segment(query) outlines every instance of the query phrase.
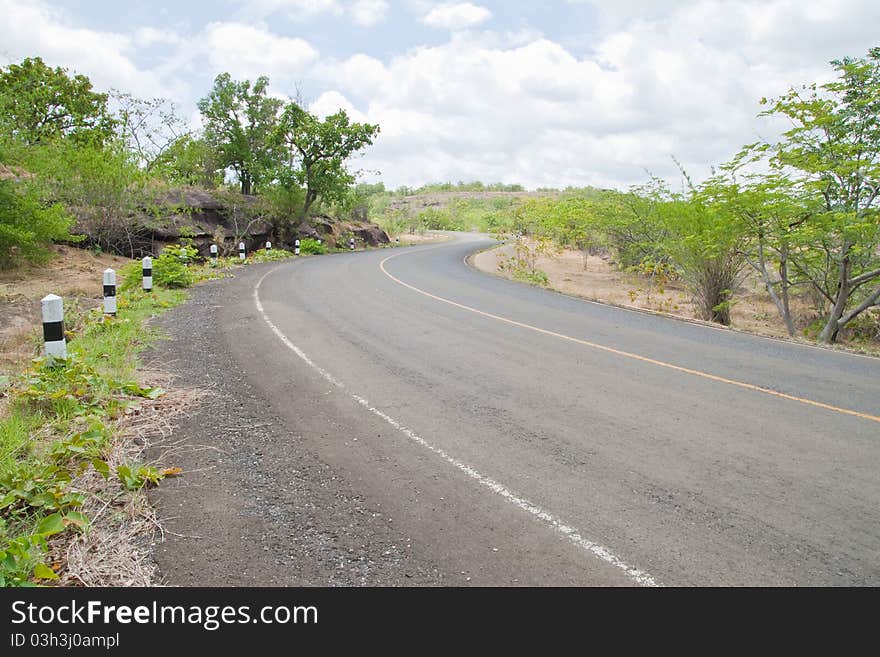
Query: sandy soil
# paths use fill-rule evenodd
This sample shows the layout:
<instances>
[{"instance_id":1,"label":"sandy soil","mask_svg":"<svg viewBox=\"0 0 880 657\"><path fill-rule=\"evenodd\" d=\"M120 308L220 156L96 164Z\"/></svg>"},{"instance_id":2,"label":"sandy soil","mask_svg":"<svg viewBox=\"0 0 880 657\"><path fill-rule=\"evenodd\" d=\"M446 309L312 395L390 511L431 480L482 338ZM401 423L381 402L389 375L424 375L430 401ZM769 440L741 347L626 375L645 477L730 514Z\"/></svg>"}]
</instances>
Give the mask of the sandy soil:
<instances>
[{"instance_id":1,"label":"sandy soil","mask_svg":"<svg viewBox=\"0 0 880 657\"><path fill-rule=\"evenodd\" d=\"M82 307L92 307L100 303L102 296L102 271L109 267L118 270L130 260L105 254L98 255L83 249L59 245L53 247L53 259L44 265L22 267L7 271L0 271L0 373L7 374L20 369L35 352L40 337L40 299L51 292L65 298L65 306L76 304Z\"/></svg>"},{"instance_id":2,"label":"sandy soil","mask_svg":"<svg viewBox=\"0 0 880 657\"><path fill-rule=\"evenodd\" d=\"M685 287L678 283L671 283L661 286L646 276L618 270L607 258L589 255L586 260L581 252L570 250L563 250L553 257L538 256L535 267L547 273L550 288L568 294L610 304L659 312L690 319L698 319ZM736 296L736 302L732 310L732 328L768 336L789 339L775 306L767 295L757 277L749 275ZM477 254L472 261L477 268L492 274L508 275L499 268L499 263L514 252L511 244ZM810 314L805 303L799 300L792 304L796 316L800 315L802 326ZM880 346L870 350L880 353Z\"/></svg>"}]
</instances>

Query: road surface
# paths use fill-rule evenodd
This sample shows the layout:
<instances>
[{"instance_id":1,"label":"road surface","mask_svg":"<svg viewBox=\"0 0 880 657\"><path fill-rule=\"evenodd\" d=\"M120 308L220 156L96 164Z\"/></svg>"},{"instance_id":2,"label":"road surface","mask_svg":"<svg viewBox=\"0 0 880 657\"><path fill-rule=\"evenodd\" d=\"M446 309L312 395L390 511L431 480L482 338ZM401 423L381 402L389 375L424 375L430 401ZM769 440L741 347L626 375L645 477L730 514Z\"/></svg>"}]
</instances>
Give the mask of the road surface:
<instances>
[{"instance_id":1,"label":"road surface","mask_svg":"<svg viewBox=\"0 0 880 657\"><path fill-rule=\"evenodd\" d=\"M230 353L283 423L371 505L382 509L425 558L475 585L880 585L880 360L777 341L592 303L480 273L465 264L465 256L492 242L484 236L459 235L450 243L352 253L249 268L230 286L236 297L216 317Z\"/></svg>"}]
</instances>

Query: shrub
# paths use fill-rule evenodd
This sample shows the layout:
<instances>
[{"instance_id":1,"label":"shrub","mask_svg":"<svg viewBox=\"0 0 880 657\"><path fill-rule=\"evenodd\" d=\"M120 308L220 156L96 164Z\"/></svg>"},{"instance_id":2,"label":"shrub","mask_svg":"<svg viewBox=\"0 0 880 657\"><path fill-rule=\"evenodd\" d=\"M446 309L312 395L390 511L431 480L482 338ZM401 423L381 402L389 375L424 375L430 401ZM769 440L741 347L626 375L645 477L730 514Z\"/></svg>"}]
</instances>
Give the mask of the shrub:
<instances>
[{"instance_id":1,"label":"shrub","mask_svg":"<svg viewBox=\"0 0 880 657\"><path fill-rule=\"evenodd\" d=\"M195 278L186 263L193 260L197 255L196 249L188 246L172 245L165 247L159 257L153 260L153 284L168 288L183 288L191 286L195 282ZM180 257L185 254L185 258Z\"/></svg>"},{"instance_id":2,"label":"shrub","mask_svg":"<svg viewBox=\"0 0 880 657\"><path fill-rule=\"evenodd\" d=\"M0 269L10 266L20 259L39 261L46 259L49 253L46 247L55 240L75 240L68 232L73 222L60 205L46 205L42 203L28 183L9 180L0 180Z\"/></svg>"},{"instance_id":3,"label":"shrub","mask_svg":"<svg viewBox=\"0 0 880 657\"><path fill-rule=\"evenodd\" d=\"M300 249L302 254L322 255L328 253L326 246L314 239L308 238L301 240Z\"/></svg>"},{"instance_id":4,"label":"shrub","mask_svg":"<svg viewBox=\"0 0 880 657\"><path fill-rule=\"evenodd\" d=\"M140 288L142 285L142 265L141 261L132 261L117 272L119 291L128 291Z\"/></svg>"},{"instance_id":5,"label":"shrub","mask_svg":"<svg viewBox=\"0 0 880 657\"><path fill-rule=\"evenodd\" d=\"M289 251L282 249L274 248L269 250L263 249L252 252L249 256L249 260L253 263L278 261L291 257L293 254Z\"/></svg>"}]
</instances>

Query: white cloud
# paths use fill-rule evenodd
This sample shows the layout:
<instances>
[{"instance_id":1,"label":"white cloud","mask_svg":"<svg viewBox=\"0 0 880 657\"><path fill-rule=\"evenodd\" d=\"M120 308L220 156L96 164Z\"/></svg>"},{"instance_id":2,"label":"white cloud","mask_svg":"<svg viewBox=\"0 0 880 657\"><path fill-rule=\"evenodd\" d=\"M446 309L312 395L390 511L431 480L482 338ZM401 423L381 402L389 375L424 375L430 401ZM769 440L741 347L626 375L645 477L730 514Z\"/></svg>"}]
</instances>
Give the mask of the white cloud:
<instances>
[{"instance_id":1,"label":"white cloud","mask_svg":"<svg viewBox=\"0 0 880 657\"><path fill-rule=\"evenodd\" d=\"M385 20L389 7L388 3L384 0L356 0L349 6L349 12L352 19L356 24L366 27L372 26Z\"/></svg>"},{"instance_id":2,"label":"white cloud","mask_svg":"<svg viewBox=\"0 0 880 657\"><path fill-rule=\"evenodd\" d=\"M147 48L156 45L172 46L179 45L182 41L181 37L176 33L168 30L161 30L150 27L144 27L136 30L133 35L133 40L135 45L140 48Z\"/></svg>"},{"instance_id":3,"label":"white cloud","mask_svg":"<svg viewBox=\"0 0 880 657\"><path fill-rule=\"evenodd\" d=\"M367 122L367 117L354 106L347 98L337 91L329 91L323 93L314 101L309 106L309 111L322 119L343 109L352 121L357 122Z\"/></svg>"},{"instance_id":4,"label":"white cloud","mask_svg":"<svg viewBox=\"0 0 880 657\"><path fill-rule=\"evenodd\" d=\"M20 0L0 0L0 49L0 53L12 61L18 61L26 57L41 56L50 66L60 66L88 75L97 89L105 90L112 87L146 96L175 96L180 88L163 81L154 71L140 70L130 57L134 44L132 38L122 34L69 26L62 13L40 2Z\"/></svg>"},{"instance_id":5,"label":"white cloud","mask_svg":"<svg viewBox=\"0 0 880 657\"><path fill-rule=\"evenodd\" d=\"M848 0L845 15L823 11L821 0L728 3L716 0L665 5L663 12L629 16L619 10L585 55L578 55L549 38L532 36L527 42L503 40L498 34L458 32L445 44L416 48L383 61L364 55L322 66L320 74L326 86L351 99L369 121L381 124L382 134L364 159L391 185L474 178L554 186L577 185L624 186L645 180L645 169L676 182L679 177L671 156L675 155L698 180L760 134L771 137L781 126L771 120L757 118L760 97L782 94L790 84L826 80L833 74L826 61L836 56L864 54L876 41L871 26L880 21L880 7ZM859 14L859 6L867 21L856 25L844 17Z\"/></svg>"},{"instance_id":6,"label":"white cloud","mask_svg":"<svg viewBox=\"0 0 880 657\"><path fill-rule=\"evenodd\" d=\"M262 27L237 23L211 23L204 30L203 47L214 72L228 71L234 78L247 78L252 80L261 75L266 75L277 84L294 83L319 57L318 51L303 39L279 36Z\"/></svg>"},{"instance_id":7,"label":"white cloud","mask_svg":"<svg viewBox=\"0 0 880 657\"><path fill-rule=\"evenodd\" d=\"M325 15L340 17L344 15L357 24L364 27L370 27L384 21L390 6L386 0L351 0L345 3L338 0L248 0L237 14L239 21L244 22L255 20L263 20L271 16L280 14L295 22L307 22Z\"/></svg>"},{"instance_id":8,"label":"white cloud","mask_svg":"<svg viewBox=\"0 0 880 657\"><path fill-rule=\"evenodd\" d=\"M475 26L485 22L492 16L491 12L484 7L465 2L466 3L442 4L434 7L423 17L422 22L432 27L453 30L457 30Z\"/></svg>"},{"instance_id":9,"label":"white cloud","mask_svg":"<svg viewBox=\"0 0 880 657\"><path fill-rule=\"evenodd\" d=\"M292 20L304 22L323 14L341 15L343 10L338 0L247 0L238 13L239 20L246 21L265 18L276 13L283 13Z\"/></svg>"}]
</instances>

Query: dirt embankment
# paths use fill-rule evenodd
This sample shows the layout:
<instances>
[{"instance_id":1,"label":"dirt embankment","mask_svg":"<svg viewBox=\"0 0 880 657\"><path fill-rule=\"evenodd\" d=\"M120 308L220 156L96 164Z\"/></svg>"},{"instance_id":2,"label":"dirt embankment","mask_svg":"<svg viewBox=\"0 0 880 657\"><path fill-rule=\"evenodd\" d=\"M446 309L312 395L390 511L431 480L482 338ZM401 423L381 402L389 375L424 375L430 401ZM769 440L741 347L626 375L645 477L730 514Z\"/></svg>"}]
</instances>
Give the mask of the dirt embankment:
<instances>
[{"instance_id":1,"label":"dirt embankment","mask_svg":"<svg viewBox=\"0 0 880 657\"><path fill-rule=\"evenodd\" d=\"M41 314L40 299L48 294L57 294L64 299L66 309L96 307L103 297L103 271L108 268L118 270L130 261L124 258L106 254L97 254L87 250L60 245L52 247L52 258L44 265L25 265L9 270L0 270L0 374L19 370L35 352L41 336Z\"/></svg>"}]
</instances>

